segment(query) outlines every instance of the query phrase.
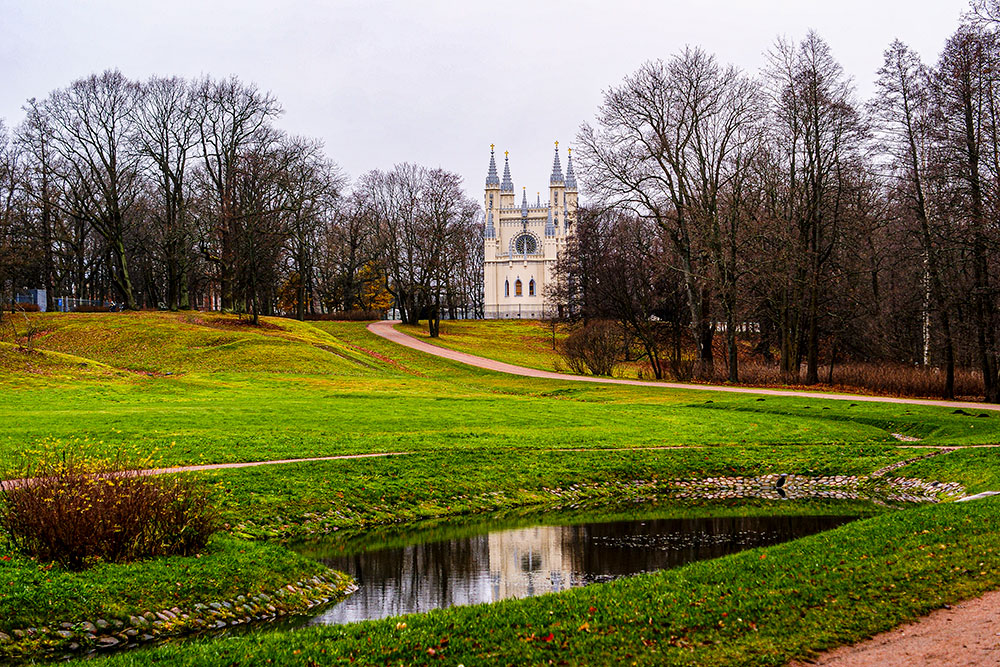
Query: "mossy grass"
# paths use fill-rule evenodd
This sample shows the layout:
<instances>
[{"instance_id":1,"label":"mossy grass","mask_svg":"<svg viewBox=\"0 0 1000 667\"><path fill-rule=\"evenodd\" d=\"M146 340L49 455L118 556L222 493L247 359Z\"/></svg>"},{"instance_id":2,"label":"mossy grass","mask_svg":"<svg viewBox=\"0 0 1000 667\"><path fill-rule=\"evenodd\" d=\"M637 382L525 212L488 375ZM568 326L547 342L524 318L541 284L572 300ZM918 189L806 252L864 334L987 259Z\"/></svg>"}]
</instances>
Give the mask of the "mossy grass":
<instances>
[{"instance_id":1,"label":"mossy grass","mask_svg":"<svg viewBox=\"0 0 1000 667\"><path fill-rule=\"evenodd\" d=\"M566 371L566 364L562 361L559 349L567 334L565 325L536 320L466 320L442 321L438 338L430 338L425 325L397 325L397 329L432 344L451 349L508 363L546 371Z\"/></svg>"},{"instance_id":2,"label":"mossy grass","mask_svg":"<svg viewBox=\"0 0 1000 667\"><path fill-rule=\"evenodd\" d=\"M110 667L129 665L338 664L468 664L543 664L564 662L571 664L763 665L784 665L791 659L809 657L829 647L865 638L949 603L1000 587L1000 554L995 537L1000 527L1000 500L937 505L872 517L819 535L670 570L533 598L435 611L431 613L341 626L317 627L157 648L152 651L114 656L105 663Z\"/></svg>"},{"instance_id":3,"label":"mossy grass","mask_svg":"<svg viewBox=\"0 0 1000 667\"><path fill-rule=\"evenodd\" d=\"M988 446L989 447L973 447L956 451L949 454L917 461L899 470L896 474L908 477L941 481L957 481L964 484L969 495L986 491L1000 491L1000 448Z\"/></svg>"}]
</instances>

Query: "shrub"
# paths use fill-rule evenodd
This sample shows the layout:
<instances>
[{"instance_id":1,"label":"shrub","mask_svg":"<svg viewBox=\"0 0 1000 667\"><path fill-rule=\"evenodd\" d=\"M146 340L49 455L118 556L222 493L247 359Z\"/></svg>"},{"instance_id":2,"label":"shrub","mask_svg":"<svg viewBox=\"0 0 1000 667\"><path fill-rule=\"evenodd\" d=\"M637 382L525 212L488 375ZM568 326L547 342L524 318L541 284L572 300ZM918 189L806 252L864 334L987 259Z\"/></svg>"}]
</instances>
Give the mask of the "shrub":
<instances>
[{"instance_id":1,"label":"shrub","mask_svg":"<svg viewBox=\"0 0 1000 667\"><path fill-rule=\"evenodd\" d=\"M22 481L10 485L3 491L0 509L0 524L17 550L46 562L54 561L69 569L82 569L101 561L118 563L165 555L191 555L201 550L218 527L217 514L209 507L207 491L177 477L156 476L125 466L121 460L95 463L64 456L56 460L36 465Z\"/></svg>"},{"instance_id":2,"label":"shrub","mask_svg":"<svg viewBox=\"0 0 1000 667\"><path fill-rule=\"evenodd\" d=\"M13 306L13 311L31 313L40 312L40 305L33 303L15 303Z\"/></svg>"},{"instance_id":3,"label":"shrub","mask_svg":"<svg viewBox=\"0 0 1000 667\"><path fill-rule=\"evenodd\" d=\"M615 324L609 321L595 321L571 333L562 343L561 355L573 373L584 374L588 370L595 375L612 376L623 351L620 332Z\"/></svg>"},{"instance_id":4,"label":"shrub","mask_svg":"<svg viewBox=\"0 0 1000 667\"><path fill-rule=\"evenodd\" d=\"M887 362L878 363L850 361L835 365L832 384L826 384L829 377L829 365L820 365L818 374L822 385L852 391L864 391L887 396L941 397L945 384L945 375L943 369L922 367L899 363ZM799 376L791 380L781 372L777 364L748 359L740 361L739 372L740 384L756 386L777 386L800 383L805 376L805 365L800 370ZM955 368L955 395L959 397L977 398L984 394L982 373L974 369ZM726 365L717 363L714 376L710 380L725 382L727 377Z\"/></svg>"}]
</instances>

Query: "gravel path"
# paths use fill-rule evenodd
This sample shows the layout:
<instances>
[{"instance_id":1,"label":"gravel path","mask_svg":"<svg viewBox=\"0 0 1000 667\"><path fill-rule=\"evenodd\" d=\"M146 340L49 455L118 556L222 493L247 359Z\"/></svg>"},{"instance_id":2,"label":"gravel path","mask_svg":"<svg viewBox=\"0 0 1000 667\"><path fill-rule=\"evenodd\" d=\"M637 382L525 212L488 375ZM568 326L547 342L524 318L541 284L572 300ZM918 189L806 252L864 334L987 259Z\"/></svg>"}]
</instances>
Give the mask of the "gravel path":
<instances>
[{"instance_id":1,"label":"gravel path","mask_svg":"<svg viewBox=\"0 0 1000 667\"><path fill-rule=\"evenodd\" d=\"M815 662L793 662L788 667L803 667L810 665L830 667L994 667L1000 664L1000 592L991 592L979 598L962 602L949 608L938 610L923 618L855 645L838 648L822 655Z\"/></svg>"},{"instance_id":2,"label":"gravel path","mask_svg":"<svg viewBox=\"0 0 1000 667\"><path fill-rule=\"evenodd\" d=\"M452 350L427 343L395 329L399 321L381 321L368 324L368 330L381 337L409 348L476 367L520 376L568 381L626 385L700 391L712 391L747 394L843 400L858 402L877 402L983 410L1000 411L1000 404L978 403L959 401L901 398L847 394L730 386L643 381L565 374L523 367Z\"/></svg>"}]
</instances>

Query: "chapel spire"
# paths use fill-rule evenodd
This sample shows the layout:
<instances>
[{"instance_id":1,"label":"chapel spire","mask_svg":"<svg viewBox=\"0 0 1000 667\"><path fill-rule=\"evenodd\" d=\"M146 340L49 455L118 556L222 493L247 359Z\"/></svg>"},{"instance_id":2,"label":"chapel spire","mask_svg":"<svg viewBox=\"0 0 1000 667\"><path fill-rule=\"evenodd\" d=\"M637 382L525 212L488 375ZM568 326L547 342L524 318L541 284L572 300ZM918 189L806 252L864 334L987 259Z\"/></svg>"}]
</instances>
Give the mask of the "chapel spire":
<instances>
[{"instance_id":1,"label":"chapel spire","mask_svg":"<svg viewBox=\"0 0 1000 667\"><path fill-rule=\"evenodd\" d=\"M501 184L501 191L513 193L514 189L513 183L511 177L509 163L509 153L505 150L505 163L503 177Z\"/></svg>"},{"instance_id":2,"label":"chapel spire","mask_svg":"<svg viewBox=\"0 0 1000 667\"><path fill-rule=\"evenodd\" d=\"M558 140L555 143L555 152L553 166L553 170L550 179L550 185L563 184L564 180L558 152Z\"/></svg>"},{"instance_id":3,"label":"chapel spire","mask_svg":"<svg viewBox=\"0 0 1000 667\"><path fill-rule=\"evenodd\" d=\"M500 186L500 182L494 155L494 145L491 143L490 163L489 161L488 173L486 179L486 187L488 188Z\"/></svg>"},{"instance_id":4,"label":"chapel spire","mask_svg":"<svg viewBox=\"0 0 1000 667\"><path fill-rule=\"evenodd\" d=\"M568 149L567 166L565 185L568 190L577 190L577 183L575 173L573 168L571 148Z\"/></svg>"}]
</instances>

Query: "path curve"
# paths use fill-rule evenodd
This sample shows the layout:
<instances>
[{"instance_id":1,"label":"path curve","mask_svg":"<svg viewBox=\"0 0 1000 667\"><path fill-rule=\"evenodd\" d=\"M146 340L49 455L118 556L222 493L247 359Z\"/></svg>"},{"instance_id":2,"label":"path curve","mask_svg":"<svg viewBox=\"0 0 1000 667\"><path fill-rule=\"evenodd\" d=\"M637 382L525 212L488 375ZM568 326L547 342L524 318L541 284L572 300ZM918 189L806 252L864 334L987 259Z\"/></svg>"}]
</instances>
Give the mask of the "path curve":
<instances>
[{"instance_id":1,"label":"path curve","mask_svg":"<svg viewBox=\"0 0 1000 667\"><path fill-rule=\"evenodd\" d=\"M1000 411L1000 404L981 403L927 399L918 399L847 394L730 386L644 381L566 374L523 367L448 349L430 344L394 328L399 320L372 322L367 327L370 332L387 340L415 350L475 367L519 376L567 381L638 386L671 389L807 398L812 398L861 402L878 402L937 407L949 407L979 410Z\"/></svg>"}]
</instances>

